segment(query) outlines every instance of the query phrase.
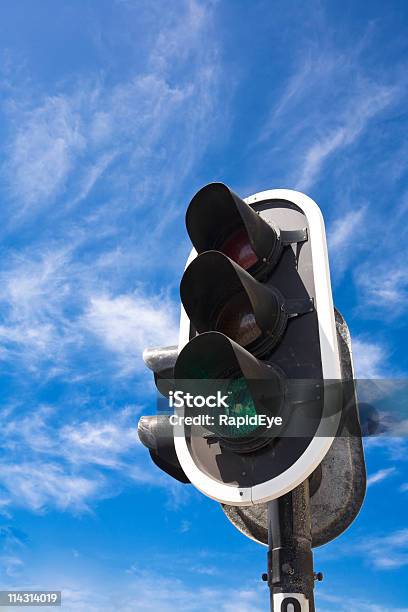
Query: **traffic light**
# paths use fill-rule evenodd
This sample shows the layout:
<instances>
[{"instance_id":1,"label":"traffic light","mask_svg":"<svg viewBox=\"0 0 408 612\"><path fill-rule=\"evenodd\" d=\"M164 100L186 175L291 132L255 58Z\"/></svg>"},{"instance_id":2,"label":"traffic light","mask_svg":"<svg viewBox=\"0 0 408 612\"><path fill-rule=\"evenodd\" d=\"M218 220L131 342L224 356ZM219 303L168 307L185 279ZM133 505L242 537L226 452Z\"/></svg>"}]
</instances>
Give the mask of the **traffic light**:
<instances>
[{"instance_id":1,"label":"traffic light","mask_svg":"<svg viewBox=\"0 0 408 612\"><path fill-rule=\"evenodd\" d=\"M206 427L185 425L185 416L195 412L184 405L178 412L180 424L174 427L176 453L182 469L192 484L209 496L223 503L233 505L250 505L278 497L300 484L316 469L331 446L341 417L341 372L331 291L323 220L316 204L303 194L288 190L276 190L259 194L248 204L222 184L214 183L202 188L191 201L186 214L186 226L194 248L181 282L180 293L183 306L179 352L174 368L175 386L192 395L207 395L212 391L224 391L229 397L228 406L206 411L214 424ZM245 428L233 426L240 418L245 420ZM273 426L261 425L263 417L268 424L274 418Z\"/></svg>"},{"instance_id":2,"label":"traffic light","mask_svg":"<svg viewBox=\"0 0 408 612\"><path fill-rule=\"evenodd\" d=\"M194 247L180 285L182 308L179 348L170 350L172 367L168 367L168 352L154 363L147 356L147 363L154 371L159 390L169 398L174 394L210 397L220 395L228 398L227 405L199 408L184 404L174 408L179 419L170 424L168 414L161 417L167 428L165 448L169 448L173 434L175 452L171 454L171 464L180 474L207 495L225 504L242 506L266 502L291 490L310 476L319 465L331 446L340 422L342 407L341 371L332 300L323 220L318 206L304 194L288 190L275 190L255 195L245 202L220 182L203 187L192 199L186 213L186 227ZM151 446L154 435L148 436L148 421L145 417L140 433L142 441ZM200 412L207 417L206 424L190 425L185 422ZM159 431L152 419L152 430Z\"/></svg>"}]
</instances>

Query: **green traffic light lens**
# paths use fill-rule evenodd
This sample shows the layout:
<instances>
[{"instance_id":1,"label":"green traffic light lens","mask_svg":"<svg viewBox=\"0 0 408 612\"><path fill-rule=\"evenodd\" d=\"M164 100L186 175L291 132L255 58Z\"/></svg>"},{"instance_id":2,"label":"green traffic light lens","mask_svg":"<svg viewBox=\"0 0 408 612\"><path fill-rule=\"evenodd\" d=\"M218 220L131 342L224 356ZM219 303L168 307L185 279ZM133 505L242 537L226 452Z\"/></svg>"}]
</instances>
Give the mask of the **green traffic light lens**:
<instances>
[{"instance_id":1,"label":"green traffic light lens","mask_svg":"<svg viewBox=\"0 0 408 612\"><path fill-rule=\"evenodd\" d=\"M217 433L224 438L232 439L250 436L258 427L257 423L251 424L250 417L256 417L257 413L252 396L249 389L245 378L241 377L236 379L232 379L228 384L226 391L228 398L228 408L220 407L214 410L215 424L214 428ZM245 419L245 423L237 426L237 417L241 417ZM228 421L225 425L219 417L226 417Z\"/></svg>"}]
</instances>

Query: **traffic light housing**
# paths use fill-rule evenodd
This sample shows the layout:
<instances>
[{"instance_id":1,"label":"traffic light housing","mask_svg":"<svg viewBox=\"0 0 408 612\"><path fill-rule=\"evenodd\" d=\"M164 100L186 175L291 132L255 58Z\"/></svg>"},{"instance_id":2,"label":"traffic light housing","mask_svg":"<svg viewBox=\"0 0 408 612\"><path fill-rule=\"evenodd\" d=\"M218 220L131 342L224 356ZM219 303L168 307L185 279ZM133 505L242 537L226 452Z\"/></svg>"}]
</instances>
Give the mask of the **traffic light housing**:
<instances>
[{"instance_id":1,"label":"traffic light housing","mask_svg":"<svg viewBox=\"0 0 408 612\"><path fill-rule=\"evenodd\" d=\"M244 202L223 184L215 183L202 188L192 200L186 213L186 226L194 247L180 285L182 308L178 354L172 377L156 375L156 381L164 394L177 389L195 392L212 389L228 389L233 402L227 409L228 415L281 417L282 429L251 426L239 432L232 427L192 427L183 423L183 417L196 413L184 405L176 410L179 421L173 428L175 450L179 467L187 479L204 493L225 504L240 506L261 503L280 496L308 478L320 463L332 444L341 418L341 371L337 344L323 220L318 206L305 195L291 190L274 190L256 195ZM221 410L209 410L209 416L220 417Z\"/></svg>"},{"instance_id":2,"label":"traffic light housing","mask_svg":"<svg viewBox=\"0 0 408 612\"><path fill-rule=\"evenodd\" d=\"M186 379L198 381L204 363L204 378L215 380L243 378L250 388L253 399L257 400L268 386L282 389L281 396L272 391L268 408L275 414L285 414L285 435L265 435L256 443L254 431L245 442L245 454L221 436L201 435L198 430L181 425L175 429L175 447L180 464L190 481L203 492L223 503L235 505L248 505L267 501L285 493L307 478L319 464L329 449L337 430L341 412L341 375L332 300L323 220L316 204L302 193L286 190L275 190L256 195L246 203L224 185L216 183L205 187L192 199L186 214L187 229L196 251L192 253L181 283L180 291L184 309L181 322L180 353L175 366L176 385L183 385ZM303 434L305 418L309 421Z\"/></svg>"},{"instance_id":3,"label":"traffic light housing","mask_svg":"<svg viewBox=\"0 0 408 612\"><path fill-rule=\"evenodd\" d=\"M192 200L186 213L186 224L193 246L180 286L182 306L179 346L145 350L144 361L153 372L158 389L167 399L178 387L194 391L233 384L238 395L251 395L252 409L283 415L287 423L281 437L249 427L238 437L232 428L199 430L192 433L190 428L169 423L171 412L140 419L139 435L157 465L171 476L185 483L191 482L204 493L220 501L229 519L249 537L264 543L265 525L265 501L278 497L308 478L310 484L313 545L320 545L339 535L355 517L365 495L365 470L355 395L351 404L342 388L341 379L353 379L350 341L345 321L333 310L323 218L317 205L305 195L291 190L274 190L257 194L243 201L224 185L217 183L202 188ZM355 424L354 434L346 433L342 419L347 411ZM310 411L315 414L316 427L310 432ZM308 412L303 436L300 414ZM178 415L194 414L184 407L175 411ZM331 498L330 508L321 501ZM264 396L270 400L265 407Z\"/></svg>"}]
</instances>

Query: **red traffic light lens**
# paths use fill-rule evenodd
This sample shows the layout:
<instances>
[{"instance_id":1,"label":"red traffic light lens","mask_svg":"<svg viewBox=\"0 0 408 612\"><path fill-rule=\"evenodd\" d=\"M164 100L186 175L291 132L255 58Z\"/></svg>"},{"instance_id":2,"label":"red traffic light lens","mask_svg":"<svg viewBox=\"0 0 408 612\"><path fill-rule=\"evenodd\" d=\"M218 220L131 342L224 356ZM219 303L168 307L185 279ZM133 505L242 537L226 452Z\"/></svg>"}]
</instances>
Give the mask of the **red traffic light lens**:
<instances>
[{"instance_id":1,"label":"red traffic light lens","mask_svg":"<svg viewBox=\"0 0 408 612\"><path fill-rule=\"evenodd\" d=\"M222 252L244 269L247 270L257 263L258 258L251 246L247 232L244 228L240 228L228 237L224 242L219 249Z\"/></svg>"},{"instance_id":2,"label":"red traffic light lens","mask_svg":"<svg viewBox=\"0 0 408 612\"><path fill-rule=\"evenodd\" d=\"M215 323L214 330L223 333L242 346L246 346L258 339L262 334L261 330L258 326L251 306L246 294L242 292L234 295L223 306L219 312Z\"/></svg>"}]
</instances>

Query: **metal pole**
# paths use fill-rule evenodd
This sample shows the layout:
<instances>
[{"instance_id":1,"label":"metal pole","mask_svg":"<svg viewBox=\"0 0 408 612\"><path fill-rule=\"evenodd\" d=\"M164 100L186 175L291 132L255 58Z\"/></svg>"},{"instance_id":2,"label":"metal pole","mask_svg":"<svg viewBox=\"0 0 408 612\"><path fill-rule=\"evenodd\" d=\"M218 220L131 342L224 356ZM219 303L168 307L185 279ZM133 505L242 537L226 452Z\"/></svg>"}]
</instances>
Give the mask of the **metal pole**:
<instances>
[{"instance_id":1,"label":"metal pole","mask_svg":"<svg viewBox=\"0 0 408 612\"><path fill-rule=\"evenodd\" d=\"M314 587L314 580L310 513L309 484L307 480L294 490L275 500L268 502L268 573L266 577L270 591L270 608L272 612L315 612L313 591Z\"/></svg>"}]
</instances>

